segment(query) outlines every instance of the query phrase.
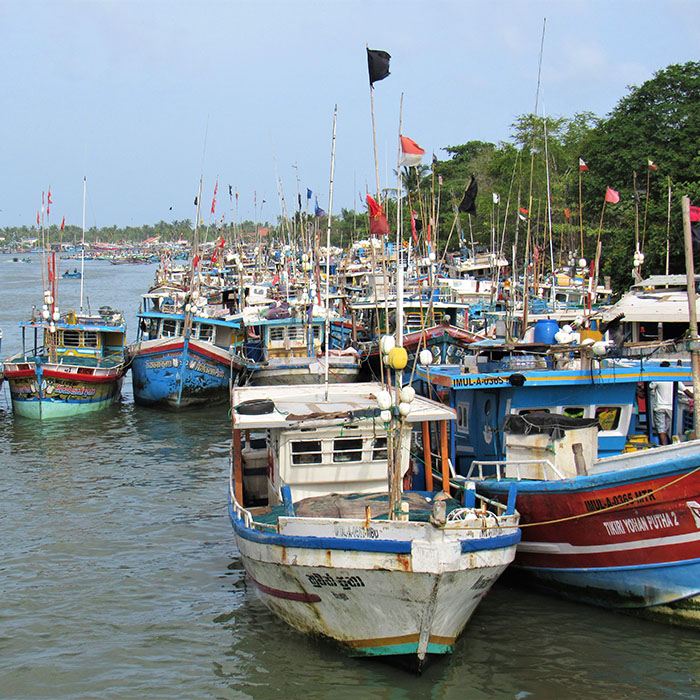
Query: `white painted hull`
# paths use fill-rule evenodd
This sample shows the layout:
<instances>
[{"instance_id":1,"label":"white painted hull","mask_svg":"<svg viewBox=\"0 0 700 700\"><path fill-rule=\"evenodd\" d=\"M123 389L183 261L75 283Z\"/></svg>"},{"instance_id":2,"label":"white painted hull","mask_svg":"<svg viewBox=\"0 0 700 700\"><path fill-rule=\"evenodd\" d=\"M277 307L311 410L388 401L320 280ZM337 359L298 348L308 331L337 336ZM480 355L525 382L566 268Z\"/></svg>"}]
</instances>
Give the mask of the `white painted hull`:
<instances>
[{"instance_id":1,"label":"white painted hull","mask_svg":"<svg viewBox=\"0 0 700 700\"><path fill-rule=\"evenodd\" d=\"M304 633L330 638L356 656L414 655L420 666L427 654L448 654L483 596L513 558L519 533L516 527L493 531L490 537L476 537L478 549L463 551L464 532L438 528L423 522L367 521L280 517L280 535L269 538L249 529L232 512L236 541L246 569L265 604L283 620ZM302 539L308 543L317 538L317 546L303 546ZM336 537L333 532L354 537Z\"/></svg>"}]
</instances>

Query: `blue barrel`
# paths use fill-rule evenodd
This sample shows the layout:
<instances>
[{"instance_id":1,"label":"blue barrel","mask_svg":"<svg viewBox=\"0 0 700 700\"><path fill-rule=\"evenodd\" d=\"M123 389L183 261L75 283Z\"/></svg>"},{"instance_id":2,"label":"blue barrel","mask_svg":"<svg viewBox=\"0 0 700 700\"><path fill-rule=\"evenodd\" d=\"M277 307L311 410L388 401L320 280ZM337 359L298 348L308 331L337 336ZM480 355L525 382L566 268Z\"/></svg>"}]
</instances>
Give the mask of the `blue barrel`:
<instances>
[{"instance_id":1,"label":"blue barrel","mask_svg":"<svg viewBox=\"0 0 700 700\"><path fill-rule=\"evenodd\" d=\"M554 337L559 330L559 326L557 321L553 319L538 319L535 325L534 334L534 342L537 343L552 344L555 342Z\"/></svg>"}]
</instances>

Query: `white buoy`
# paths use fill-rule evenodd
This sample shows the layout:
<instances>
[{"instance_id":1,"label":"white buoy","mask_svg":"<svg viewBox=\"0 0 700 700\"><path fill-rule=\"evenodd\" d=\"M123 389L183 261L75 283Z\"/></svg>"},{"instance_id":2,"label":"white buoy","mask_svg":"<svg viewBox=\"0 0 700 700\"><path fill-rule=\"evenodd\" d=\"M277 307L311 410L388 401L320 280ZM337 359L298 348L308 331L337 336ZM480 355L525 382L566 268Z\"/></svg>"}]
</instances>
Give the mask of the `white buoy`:
<instances>
[{"instance_id":1,"label":"white buoy","mask_svg":"<svg viewBox=\"0 0 700 700\"><path fill-rule=\"evenodd\" d=\"M432 364L433 359L433 354L429 349L425 348L419 353L419 360L422 365L427 366Z\"/></svg>"},{"instance_id":2,"label":"white buoy","mask_svg":"<svg viewBox=\"0 0 700 700\"><path fill-rule=\"evenodd\" d=\"M381 390L377 397L377 403L380 409L383 411L390 408L392 404L392 400L390 392L386 390Z\"/></svg>"}]
</instances>

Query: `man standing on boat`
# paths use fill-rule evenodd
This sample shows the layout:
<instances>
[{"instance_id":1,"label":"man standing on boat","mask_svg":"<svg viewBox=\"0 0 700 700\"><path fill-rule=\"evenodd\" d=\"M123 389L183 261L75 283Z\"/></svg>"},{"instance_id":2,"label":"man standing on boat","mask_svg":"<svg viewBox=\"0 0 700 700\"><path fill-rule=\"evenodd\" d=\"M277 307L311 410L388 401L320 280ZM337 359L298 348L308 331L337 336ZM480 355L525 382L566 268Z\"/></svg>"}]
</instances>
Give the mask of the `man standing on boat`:
<instances>
[{"instance_id":1,"label":"man standing on boat","mask_svg":"<svg viewBox=\"0 0 700 700\"><path fill-rule=\"evenodd\" d=\"M664 445L670 444L669 434L673 435L673 427L672 423L674 396L674 386L678 384L678 390L687 396L692 398L693 394L685 386L678 382L652 382L649 386L653 392L653 422L654 428L659 437L659 444ZM663 367L670 367L669 361L663 361L660 366Z\"/></svg>"}]
</instances>

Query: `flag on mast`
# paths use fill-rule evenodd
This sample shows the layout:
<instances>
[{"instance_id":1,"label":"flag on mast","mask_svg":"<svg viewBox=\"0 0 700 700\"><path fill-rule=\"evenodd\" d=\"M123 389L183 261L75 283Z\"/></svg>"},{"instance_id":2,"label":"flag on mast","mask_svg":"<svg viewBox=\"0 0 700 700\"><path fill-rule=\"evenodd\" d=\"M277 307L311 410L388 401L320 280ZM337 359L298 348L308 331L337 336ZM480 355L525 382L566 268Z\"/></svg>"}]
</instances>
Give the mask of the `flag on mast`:
<instances>
[{"instance_id":1,"label":"flag on mast","mask_svg":"<svg viewBox=\"0 0 700 700\"><path fill-rule=\"evenodd\" d=\"M401 150L400 166L410 167L419 165L425 152L416 142L409 138L404 136L400 136Z\"/></svg>"},{"instance_id":2,"label":"flag on mast","mask_svg":"<svg viewBox=\"0 0 700 700\"><path fill-rule=\"evenodd\" d=\"M463 198L458 207L459 211L470 214L476 215L476 208L475 203L478 190L478 186L474 176L472 175L468 186L465 191Z\"/></svg>"},{"instance_id":3,"label":"flag on mast","mask_svg":"<svg viewBox=\"0 0 700 700\"><path fill-rule=\"evenodd\" d=\"M658 170L658 166L650 159L648 159L648 166L649 170L657 171Z\"/></svg>"},{"instance_id":4,"label":"flag on mast","mask_svg":"<svg viewBox=\"0 0 700 700\"><path fill-rule=\"evenodd\" d=\"M215 185L214 193L213 198L211 209L211 214L215 214L216 197L218 189L218 180L217 178Z\"/></svg>"},{"instance_id":5,"label":"flag on mast","mask_svg":"<svg viewBox=\"0 0 700 700\"><path fill-rule=\"evenodd\" d=\"M584 160L580 157L579 158L579 172L588 171L589 169L587 165Z\"/></svg>"},{"instance_id":6,"label":"flag on mast","mask_svg":"<svg viewBox=\"0 0 700 700\"><path fill-rule=\"evenodd\" d=\"M389 70L390 54L381 50L372 50L367 47L367 52L370 86L373 86L374 82L382 80L390 74Z\"/></svg>"},{"instance_id":7,"label":"flag on mast","mask_svg":"<svg viewBox=\"0 0 700 700\"><path fill-rule=\"evenodd\" d=\"M608 186L606 190L605 201L612 204L620 202L620 197L618 191L613 190Z\"/></svg>"},{"instance_id":8,"label":"flag on mast","mask_svg":"<svg viewBox=\"0 0 700 700\"><path fill-rule=\"evenodd\" d=\"M366 197L369 209L370 225L370 234L375 235L385 235L390 233L390 230L387 218L381 206L368 194Z\"/></svg>"}]
</instances>

